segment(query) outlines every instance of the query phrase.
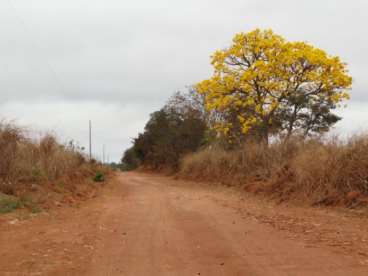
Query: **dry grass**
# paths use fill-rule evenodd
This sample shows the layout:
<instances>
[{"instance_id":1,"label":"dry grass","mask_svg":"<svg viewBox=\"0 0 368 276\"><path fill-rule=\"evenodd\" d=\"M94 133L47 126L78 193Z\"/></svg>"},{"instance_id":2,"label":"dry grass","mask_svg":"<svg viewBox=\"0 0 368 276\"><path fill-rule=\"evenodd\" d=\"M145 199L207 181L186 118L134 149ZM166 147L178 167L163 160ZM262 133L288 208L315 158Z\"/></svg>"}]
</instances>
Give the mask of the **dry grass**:
<instances>
[{"instance_id":1,"label":"dry grass","mask_svg":"<svg viewBox=\"0 0 368 276\"><path fill-rule=\"evenodd\" d=\"M246 144L241 150L227 151L220 148L206 149L183 158L179 175L188 178L219 182L229 185L240 185L249 191L268 194L281 200L297 199L312 204L342 204L350 206L368 203L368 136L351 137L346 143L333 138L323 142L319 140L300 141L296 140L285 143L275 143L267 147L256 144Z\"/></svg>"},{"instance_id":2,"label":"dry grass","mask_svg":"<svg viewBox=\"0 0 368 276\"><path fill-rule=\"evenodd\" d=\"M25 131L14 124L0 121L0 151L1 155L0 162L0 194L21 197L30 190L34 189L35 184L42 187L51 186L55 186L54 191L61 191L57 183L68 183L62 187L66 190L78 190L75 186L86 180L86 178L92 179L94 175L97 171L106 171L106 168L94 162L89 162L77 147L71 143L67 144L60 144L54 136L50 135L45 135L36 141L27 136Z\"/></svg>"}]
</instances>

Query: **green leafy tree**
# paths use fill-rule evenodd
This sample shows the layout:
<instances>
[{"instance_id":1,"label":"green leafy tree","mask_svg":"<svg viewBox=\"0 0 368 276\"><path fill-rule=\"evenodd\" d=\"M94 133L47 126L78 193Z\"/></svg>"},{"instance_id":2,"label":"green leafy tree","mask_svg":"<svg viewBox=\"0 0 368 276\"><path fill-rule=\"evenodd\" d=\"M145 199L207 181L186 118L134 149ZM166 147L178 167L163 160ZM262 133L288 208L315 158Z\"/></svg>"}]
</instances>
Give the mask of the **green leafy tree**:
<instances>
[{"instance_id":1,"label":"green leafy tree","mask_svg":"<svg viewBox=\"0 0 368 276\"><path fill-rule=\"evenodd\" d=\"M203 143L207 127L203 111L203 107L187 94L180 93L176 93L162 109L151 114L150 119L146 125L143 133L139 134L137 138L133 139L133 147L125 152L122 160L124 164L129 167L134 168L140 165L150 166L156 169L163 167L177 168L181 157L187 153L196 151Z\"/></svg>"}]
</instances>

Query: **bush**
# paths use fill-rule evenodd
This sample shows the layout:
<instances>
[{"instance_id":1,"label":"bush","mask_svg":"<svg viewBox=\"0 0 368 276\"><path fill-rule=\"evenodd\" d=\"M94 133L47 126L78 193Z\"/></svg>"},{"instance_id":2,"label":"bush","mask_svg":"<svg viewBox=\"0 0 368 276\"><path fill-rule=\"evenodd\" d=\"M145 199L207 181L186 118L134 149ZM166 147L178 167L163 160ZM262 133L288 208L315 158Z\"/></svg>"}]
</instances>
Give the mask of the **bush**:
<instances>
[{"instance_id":1,"label":"bush","mask_svg":"<svg viewBox=\"0 0 368 276\"><path fill-rule=\"evenodd\" d=\"M3 194L0 193L0 214L7 213L12 211L20 207L20 205L19 201L16 197L10 196Z\"/></svg>"},{"instance_id":2,"label":"bush","mask_svg":"<svg viewBox=\"0 0 368 276\"><path fill-rule=\"evenodd\" d=\"M96 182L103 182L105 179L104 174L101 172L97 172L95 175L93 180Z\"/></svg>"},{"instance_id":3,"label":"bush","mask_svg":"<svg viewBox=\"0 0 368 276\"><path fill-rule=\"evenodd\" d=\"M122 159L122 170L124 171L128 171L133 170L137 168L141 165L141 161L138 156L136 149L133 147L131 148L130 148L124 152L124 155Z\"/></svg>"}]
</instances>

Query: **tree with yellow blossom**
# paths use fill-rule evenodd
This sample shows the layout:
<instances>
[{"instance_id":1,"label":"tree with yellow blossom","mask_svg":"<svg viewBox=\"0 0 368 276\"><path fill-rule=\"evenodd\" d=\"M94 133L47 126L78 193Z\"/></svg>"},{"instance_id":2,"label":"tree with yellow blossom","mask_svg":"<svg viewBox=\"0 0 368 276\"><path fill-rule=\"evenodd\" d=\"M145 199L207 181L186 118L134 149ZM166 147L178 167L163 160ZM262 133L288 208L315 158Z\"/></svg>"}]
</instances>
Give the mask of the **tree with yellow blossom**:
<instances>
[{"instance_id":1,"label":"tree with yellow blossom","mask_svg":"<svg viewBox=\"0 0 368 276\"><path fill-rule=\"evenodd\" d=\"M353 80L348 73L347 66L337 57L329 55L324 51L304 42L290 42L270 30L261 30L257 29L248 33L239 33L233 39L232 45L227 49L216 51L212 57L214 72L212 77L197 84L195 90L205 96L206 108L210 111L214 111L224 114L236 114L236 121L221 120L217 122L216 129L230 137L235 125L240 126L241 132L246 134L256 130L262 140L268 143L269 135L276 132L287 138L294 134L300 134L306 136L312 133L326 131L341 118L330 112L341 105L343 101L349 99L349 91Z\"/></svg>"}]
</instances>

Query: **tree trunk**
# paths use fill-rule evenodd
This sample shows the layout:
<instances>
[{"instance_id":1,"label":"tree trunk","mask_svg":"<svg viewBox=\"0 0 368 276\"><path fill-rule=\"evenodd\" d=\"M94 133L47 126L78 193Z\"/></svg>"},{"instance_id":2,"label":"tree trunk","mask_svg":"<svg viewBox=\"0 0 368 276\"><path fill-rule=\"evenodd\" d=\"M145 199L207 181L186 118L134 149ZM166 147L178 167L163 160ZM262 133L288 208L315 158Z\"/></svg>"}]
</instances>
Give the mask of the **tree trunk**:
<instances>
[{"instance_id":1,"label":"tree trunk","mask_svg":"<svg viewBox=\"0 0 368 276\"><path fill-rule=\"evenodd\" d=\"M267 146L269 145L269 127L267 123L264 123L264 126L262 127L261 138L261 143L262 143Z\"/></svg>"}]
</instances>

